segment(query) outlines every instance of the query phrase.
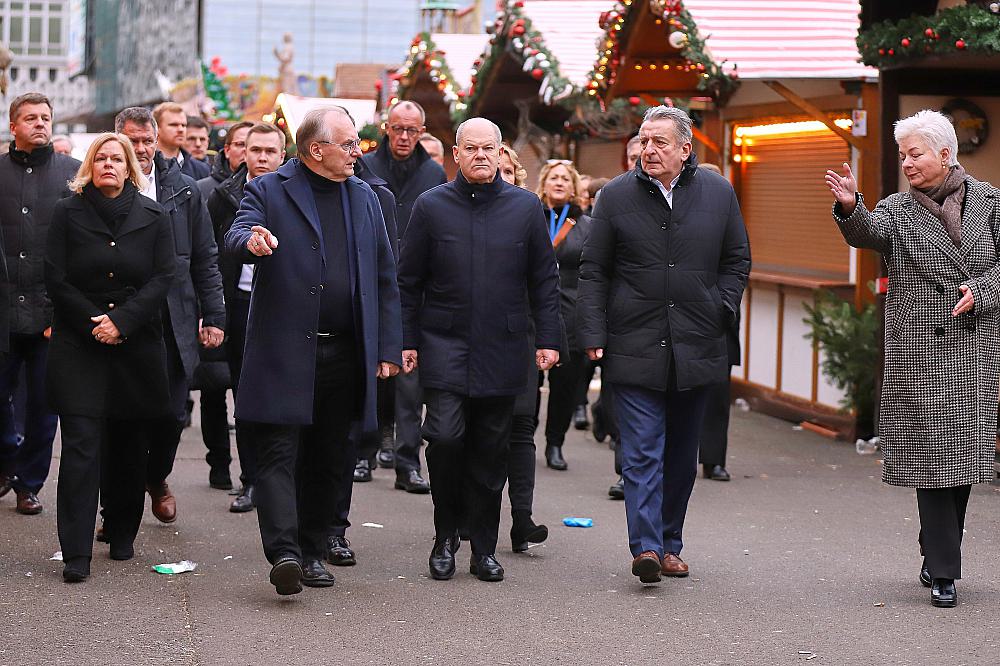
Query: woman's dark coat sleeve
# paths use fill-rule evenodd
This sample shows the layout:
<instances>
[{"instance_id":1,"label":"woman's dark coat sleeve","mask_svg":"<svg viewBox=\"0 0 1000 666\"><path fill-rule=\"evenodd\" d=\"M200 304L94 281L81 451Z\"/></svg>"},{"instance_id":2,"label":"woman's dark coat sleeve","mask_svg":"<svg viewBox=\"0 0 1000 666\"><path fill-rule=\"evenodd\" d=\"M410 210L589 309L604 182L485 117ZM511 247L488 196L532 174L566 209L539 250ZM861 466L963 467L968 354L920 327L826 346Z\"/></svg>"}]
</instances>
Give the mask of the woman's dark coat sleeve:
<instances>
[{"instance_id":1,"label":"woman's dark coat sleeve","mask_svg":"<svg viewBox=\"0 0 1000 666\"><path fill-rule=\"evenodd\" d=\"M46 246L45 271L44 277L48 294L56 309L70 313L65 320L80 334L86 337L90 336L95 325L90 318L104 313L77 288L66 280L67 264L67 239L68 215L64 202L60 201L56 204L51 217Z\"/></svg>"}]
</instances>

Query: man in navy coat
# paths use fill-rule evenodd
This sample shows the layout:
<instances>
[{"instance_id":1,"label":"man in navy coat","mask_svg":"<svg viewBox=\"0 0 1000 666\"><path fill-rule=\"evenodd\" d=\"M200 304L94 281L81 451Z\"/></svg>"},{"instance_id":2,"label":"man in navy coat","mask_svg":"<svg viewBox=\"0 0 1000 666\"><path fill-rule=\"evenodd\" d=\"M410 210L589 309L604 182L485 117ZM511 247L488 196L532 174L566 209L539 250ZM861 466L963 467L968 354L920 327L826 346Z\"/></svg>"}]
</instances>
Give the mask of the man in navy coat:
<instances>
[{"instance_id":1,"label":"man in navy coat","mask_svg":"<svg viewBox=\"0 0 1000 666\"><path fill-rule=\"evenodd\" d=\"M544 371L558 363L562 338L557 267L539 199L529 191L506 184L497 173L501 137L499 127L484 118L473 118L459 125L454 156L461 170L454 180L418 197L401 247L399 283L402 302L404 369L409 372L419 364L427 411L422 434L428 442L427 458L434 507L435 543L429 561L432 578L443 580L454 576L459 527L468 526L473 554L469 571L484 581L502 581L504 571L495 556L514 400L538 375L529 371L533 347L537 366Z\"/></svg>"},{"instance_id":2,"label":"man in navy coat","mask_svg":"<svg viewBox=\"0 0 1000 666\"><path fill-rule=\"evenodd\" d=\"M378 200L370 187L354 176L354 164L361 155L357 131L347 114L337 108L309 111L295 135L299 158L246 184L240 211L225 238L226 250L255 265L242 373L236 399L236 418L253 421L258 445L257 510L264 552L271 565L270 580L280 595L300 593L302 586L327 587L335 580L322 564L340 487L351 482L356 453L351 436L352 426L366 432L376 428L376 380L397 374L401 361L399 297L393 255Z\"/></svg>"}]
</instances>

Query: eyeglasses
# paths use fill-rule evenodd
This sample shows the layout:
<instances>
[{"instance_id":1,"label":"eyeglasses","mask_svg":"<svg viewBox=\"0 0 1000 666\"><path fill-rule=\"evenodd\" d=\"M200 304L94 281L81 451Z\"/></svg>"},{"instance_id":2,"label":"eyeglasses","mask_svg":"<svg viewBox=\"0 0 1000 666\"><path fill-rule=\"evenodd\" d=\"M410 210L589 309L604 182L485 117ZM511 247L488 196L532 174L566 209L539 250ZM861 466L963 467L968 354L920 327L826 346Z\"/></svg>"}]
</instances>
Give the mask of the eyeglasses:
<instances>
[{"instance_id":1,"label":"eyeglasses","mask_svg":"<svg viewBox=\"0 0 1000 666\"><path fill-rule=\"evenodd\" d=\"M318 140L316 143L332 145L338 145L345 153L351 153L359 149L360 145L360 140L356 140L339 144L332 141L322 140Z\"/></svg>"},{"instance_id":2,"label":"eyeglasses","mask_svg":"<svg viewBox=\"0 0 1000 666\"><path fill-rule=\"evenodd\" d=\"M420 134L421 132L420 128L410 127L405 127L397 125L394 125L389 128L393 133L398 134L405 134L411 137L414 137Z\"/></svg>"},{"instance_id":3,"label":"eyeglasses","mask_svg":"<svg viewBox=\"0 0 1000 666\"><path fill-rule=\"evenodd\" d=\"M572 166L573 164L572 160L560 159L550 159L545 163L548 165L561 165Z\"/></svg>"}]
</instances>

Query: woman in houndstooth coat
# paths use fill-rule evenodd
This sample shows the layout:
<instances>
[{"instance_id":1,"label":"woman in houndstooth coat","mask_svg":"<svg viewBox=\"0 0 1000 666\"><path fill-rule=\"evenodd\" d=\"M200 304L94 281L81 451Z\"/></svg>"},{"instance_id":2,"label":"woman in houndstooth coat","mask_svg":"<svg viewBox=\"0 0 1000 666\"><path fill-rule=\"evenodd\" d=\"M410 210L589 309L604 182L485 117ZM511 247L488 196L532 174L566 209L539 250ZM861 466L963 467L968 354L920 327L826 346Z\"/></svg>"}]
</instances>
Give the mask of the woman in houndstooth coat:
<instances>
[{"instance_id":1,"label":"woman in houndstooth coat","mask_svg":"<svg viewBox=\"0 0 1000 666\"><path fill-rule=\"evenodd\" d=\"M879 433L884 454L883 481L888 484L916 488L924 561L920 574L921 583L932 588L932 605L951 608L958 602L953 581L961 577L961 542L971 485L993 480L1000 376L1000 267L997 260L1000 237L996 188L967 175L957 160L957 137L948 118L934 111L922 111L894 125L902 168L911 189L886 197L869 213L847 163L841 175L828 170L826 180L836 200L833 216L849 245L881 251L888 267L889 285L885 317L885 357Z\"/></svg>"}]
</instances>

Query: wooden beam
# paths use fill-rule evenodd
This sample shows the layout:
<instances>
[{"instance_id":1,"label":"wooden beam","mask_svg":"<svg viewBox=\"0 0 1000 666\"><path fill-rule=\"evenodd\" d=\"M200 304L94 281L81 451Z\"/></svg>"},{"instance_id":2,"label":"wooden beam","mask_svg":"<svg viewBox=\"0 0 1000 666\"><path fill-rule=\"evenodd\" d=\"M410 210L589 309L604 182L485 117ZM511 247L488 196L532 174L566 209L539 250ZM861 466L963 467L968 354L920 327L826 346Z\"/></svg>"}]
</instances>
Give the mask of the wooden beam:
<instances>
[{"instance_id":1,"label":"wooden beam","mask_svg":"<svg viewBox=\"0 0 1000 666\"><path fill-rule=\"evenodd\" d=\"M823 123L832 131L858 150L863 151L866 146L849 132L837 126L824 112L807 100L777 81L766 79L763 83L794 105L815 119Z\"/></svg>"}]
</instances>

